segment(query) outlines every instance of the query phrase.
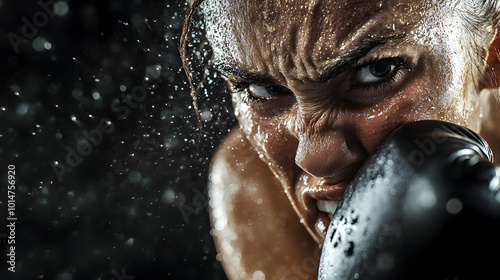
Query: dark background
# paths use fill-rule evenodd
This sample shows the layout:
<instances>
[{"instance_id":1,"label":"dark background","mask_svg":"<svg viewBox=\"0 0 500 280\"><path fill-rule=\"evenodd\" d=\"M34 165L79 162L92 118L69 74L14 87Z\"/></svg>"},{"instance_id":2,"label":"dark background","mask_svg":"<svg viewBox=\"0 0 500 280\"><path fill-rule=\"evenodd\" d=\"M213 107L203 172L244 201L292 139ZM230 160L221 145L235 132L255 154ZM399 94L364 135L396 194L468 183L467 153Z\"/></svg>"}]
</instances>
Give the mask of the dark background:
<instances>
[{"instance_id":1,"label":"dark background","mask_svg":"<svg viewBox=\"0 0 500 280\"><path fill-rule=\"evenodd\" d=\"M14 1L0 0L0 213L0 279L52 279L61 280L84 279L188 279L225 279L221 266L217 260L208 218L206 185L209 161L215 147L235 123L229 98L222 88L219 76L210 70L204 72L200 66L211 53L201 36L203 25L196 19L190 39L190 49L196 81L202 72L208 76L200 90L199 100L204 128L200 134L178 52L179 36L186 7L184 1L120 0L65 1L40 0L49 5L46 10L36 1ZM9 272L7 261L7 165L16 165L16 273Z\"/></svg>"}]
</instances>

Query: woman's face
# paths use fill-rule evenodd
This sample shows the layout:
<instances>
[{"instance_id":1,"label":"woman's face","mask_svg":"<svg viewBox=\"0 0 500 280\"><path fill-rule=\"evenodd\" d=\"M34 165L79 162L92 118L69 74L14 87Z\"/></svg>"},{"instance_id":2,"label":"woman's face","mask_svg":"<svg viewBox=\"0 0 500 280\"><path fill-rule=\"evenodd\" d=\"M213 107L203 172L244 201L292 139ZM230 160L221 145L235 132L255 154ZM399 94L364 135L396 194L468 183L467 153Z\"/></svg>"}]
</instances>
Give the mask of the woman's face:
<instances>
[{"instance_id":1,"label":"woman's face","mask_svg":"<svg viewBox=\"0 0 500 280\"><path fill-rule=\"evenodd\" d=\"M391 131L403 124L423 119L435 119L453 122L478 131L481 117L477 103L478 93L471 72L471 61L466 54L469 48L457 10L453 1L326 0L275 0L265 1L243 0L207 0L203 6L209 39L214 51L214 63L227 78L232 89L235 112L241 128L255 149L279 180L304 225L318 243L322 241L336 202L341 199L348 184L359 167Z\"/></svg>"}]
</instances>

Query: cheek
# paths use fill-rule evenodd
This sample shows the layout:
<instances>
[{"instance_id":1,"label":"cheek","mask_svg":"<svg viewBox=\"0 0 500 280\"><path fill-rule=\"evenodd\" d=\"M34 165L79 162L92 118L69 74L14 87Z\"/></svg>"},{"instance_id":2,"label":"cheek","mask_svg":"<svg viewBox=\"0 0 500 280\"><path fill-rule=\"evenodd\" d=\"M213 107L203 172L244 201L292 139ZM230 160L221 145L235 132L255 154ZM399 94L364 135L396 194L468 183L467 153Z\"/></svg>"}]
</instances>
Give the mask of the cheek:
<instances>
[{"instance_id":1,"label":"cheek","mask_svg":"<svg viewBox=\"0 0 500 280\"><path fill-rule=\"evenodd\" d=\"M354 114L350 116L353 120L353 124L356 128L357 136L367 151L371 154L376 148L389 134L402 125L421 120L426 120L430 119L450 122L465 126L468 126L470 115L465 108L468 107L463 97L463 90L452 89L446 86L446 82L439 80L433 80L429 79L424 83L420 83L428 86L413 85L406 88L396 96L378 105L377 109L372 109L362 113Z\"/></svg>"},{"instance_id":2,"label":"cheek","mask_svg":"<svg viewBox=\"0 0 500 280\"><path fill-rule=\"evenodd\" d=\"M283 183L288 185L296 175L295 155L298 144L297 140L291 135L287 129L284 121L286 113L279 117L268 118L259 116L252 108L242 100L237 97L233 98L235 110L235 114L238 120L240 127L244 132L252 146L257 152L262 160L268 164L275 175Z\"/></svg>"},{"instance_id":3,"label":"cheek","mask_svg":"<svg viewBox=\"0 0 500 280\"><path fill-rule=\"evenodd\" d=\"M298 144L297 140L289 134L286 129L282 129L283 125L275 121L271 122L266 121L262 123L257 130L256 133L251 136L253 144L262 155L263 160L269 164L271 168L278 177L289 177L295 166L295 156Z\"/></svg>"}]
</instances>

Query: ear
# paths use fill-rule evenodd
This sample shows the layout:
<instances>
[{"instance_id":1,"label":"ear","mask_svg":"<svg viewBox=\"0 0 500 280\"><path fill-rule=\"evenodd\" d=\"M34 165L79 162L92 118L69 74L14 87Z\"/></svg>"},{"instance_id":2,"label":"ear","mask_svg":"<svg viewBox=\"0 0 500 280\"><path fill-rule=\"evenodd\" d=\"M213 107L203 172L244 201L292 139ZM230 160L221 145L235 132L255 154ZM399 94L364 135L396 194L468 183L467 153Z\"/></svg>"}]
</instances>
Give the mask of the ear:
<instances>
[{"instance_id":1,"label":"ear","mask_svg":"<svg viewBox=\"0 0 500 280\"><path fill-rule=\"evenodd\" d=\"M500 131L498 128L500 124L500 64L500 30L497 30L496 34L489 47L486 61L487 65L487 71L491 71L484 86L482 87L480 96L479 105L480 111L483 116L480 131L481 129L481 134L490 144L495 143L500 143ZM500 145L491 145L493 150L495 150L495 157L500 156Z\"/></svg>"},{"instance_id":2,"label":"ear","mask_svg":"<svg viewBox=\"0 0 500 280\"><path fill-rule=\"evenodd\" d=\"M500 123L500 52L500 29L497 29L497 31L489 46L486 61L486 70L487 72L482 83L479 104L479 110L484 117L483 120L482 131L491 131L487 134L496 134L496 142L500 137L500 131L498 127Z\"/></svg>"},{"instance_id":3,"label":"ear","mask_svg":"<svg viewBox=\"0 0 500 280\"><path fill-rule=\"evenodd\" d=\"M495 87L499 88L498 87L499 84L500 86L500 29L497 29L496 33L494 37L489 46L488 51L486 62L487 63L487 67L493 71L494 77L491 77L494 79Z\"/></svg>"},{"instance_id":4,"label":"ear","mask_svg":"<svg viewBox=\"0 0 500 280\"><path fill-rule=\"evenodd\" d=\"M497 64L499 64L500 62L500 36L499 32L500 30L497 30L497 32L492 42L489 47L488 55L487 60L488 65Z\"/></svg>"},{"instance_id":5,"label":"ear","mask_svg":"<svg viewBox=\"0 0 500 280\"><path fill-rule=\"evenodd\" d=\"M486 57L486 66L485 73L480 84L480 91L489 91L489 95L495 98L497 102L495 102L498 106L498 101L500 101L500 28L497 30L495 35L489 44L488 51Z\"/></svg>"},{"instance_id":6,"label":"ear","mask_svg":"<svg viewBox=\"0 0 500 280\"><path fill-rule=\"evenodd\" d=\"M478 84L478 90L481 91L487 90L498 89L500 85L500 28L497 29L495 34L487 45L488 47L484 49L485 60L483 60L482 64L485 68L482 69L483 73L481 78Z\"/></svg>"}]
</instances>

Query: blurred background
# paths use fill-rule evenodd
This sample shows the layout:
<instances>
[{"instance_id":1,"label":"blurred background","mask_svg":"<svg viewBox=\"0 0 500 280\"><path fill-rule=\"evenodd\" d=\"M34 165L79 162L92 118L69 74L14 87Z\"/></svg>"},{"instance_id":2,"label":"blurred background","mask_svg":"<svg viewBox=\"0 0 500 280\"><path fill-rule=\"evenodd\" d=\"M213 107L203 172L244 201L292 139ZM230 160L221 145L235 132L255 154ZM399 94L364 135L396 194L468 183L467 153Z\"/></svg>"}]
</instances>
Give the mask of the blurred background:
<instances>
[{"instance_id":1,"label":"blurred background","mask_svg":"<svg viewBox=\"0 0 500 280\"><path fill-rule=\"evenodd\" d=\"M200 132L185 75L182 70L178 47L183 18L188 5L182 0L107 0L72 1L66 0L14 1L0 0L0 179L0 279L52 279L61 280L84 279L226 279L217 258L210 230L206 184L210 159L216 146L235 123L229 98L217 73L202 67L211 51L203 39L203 26L198 15L195 19L189 38L189 50L195 81L204 80L199 92L199 103L203 128ZM8 271L7 170L7 165L15 165L16 176L15 216L16 220L16 273Z\"/></svg>"}]
</instances>

